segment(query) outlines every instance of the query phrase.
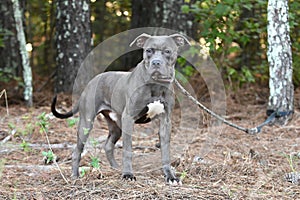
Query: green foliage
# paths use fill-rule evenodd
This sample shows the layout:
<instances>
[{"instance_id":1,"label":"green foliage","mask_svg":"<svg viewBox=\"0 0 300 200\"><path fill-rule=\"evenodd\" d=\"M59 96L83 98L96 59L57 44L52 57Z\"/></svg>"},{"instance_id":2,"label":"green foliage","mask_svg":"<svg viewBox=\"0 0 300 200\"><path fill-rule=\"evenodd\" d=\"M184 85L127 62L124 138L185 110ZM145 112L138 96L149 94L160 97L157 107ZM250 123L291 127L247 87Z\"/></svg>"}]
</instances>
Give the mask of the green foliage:
<instances>
[{"instance_id":1,"label":"green foliage","mask_svg":"<svg viewBox=\"0 0 300 200\"><path fill-rule=\"evenodd\" d=\"M78 118L75 117L67 119L67 123L69 127L72 127L78 123L79 119L80 118L76 117Z\"/></svg>"},{"instance_id":2,"label":"green foliage","mask_svg":"<svg viewBox=\"0 0 300 200\"><path fill-rule=\"evenodd\" d=\"M296 172L298 170L294 167L297 165L296 162L299 161L300 155L300 153L296 153L295 155L295 153L289 154L283 153L283 156L286 157L287 160L292 172Z\"/></svg>"},{"instance_id":3,"label":"green foliage","mask_svg":"<svg viewBox=\"0 0 300 200\"><path fill-rule=\"evenodd\" d=\"M29 145L26 139L30 138L34 131L34 127L35 128L31 123L26 124L25 128L17 128L16 125L10 122L9 124L8 122L8 126L12 133L14 132L15 134L13 135L20 137L22 139L22 143L20 145L25 152L29 151Z\"/></svg>"},{"instance_id":4,"label":"green foliage","mask_svg":"<svg viewBox=\"0 0 300 200\"><path fill-rule=\"evenodd\" d=\"M24 84L21 77L19 77L14 74L14 70L13 68L5 67L4 68L0 68L0 78L1 82L7 83L13 80L16 81L19 87L24 87Z\"/></svg>"},{"instance_id":5,"label":"green foliage","mask_svg":"<svg viewBox=\"0 0 300 200\"><path fill-rule=\"evenodd\" d=\"M255 77L254 79L253 71L246 67L242 67L241 71L237 71L236 69L229 67L227 69L227 73L231 79L232 81L237 82L240 86L245 83L248 83L255 82Z\"/></svg>"},{"instance_id":6,"label":"green foliage","mask_svg":"<svg viewBox=\"0 0 300 200\"><path fill-rule=\"evenodd\" d=\"M91 129L83 127L83 131L84 135L88 135L89 134L89 130Z\"/></svg>"},{"instance_id":7,"label":"green foliage","mask_svg":"<svg viewBox=\"0 0 300 200\"><path fill-rule=\"evenodd\" d=\"M181 181L186 178L187 174L187 172L185 171L183 171L180 176L180 179Z\"/></svg>"},{"instance_id":8,"label":"green foliage","mask_svg":"<svg viewBox=\"0 0 300 200\"><path fill-rule=\"evenodd\" d=\"M16 128L15 124L14 124L10 122L9 121L8 126L11 130L14 130Z\"/></svg>"},{"instance_id":9,"label":"green foliage","mask_svg":"<svg viewBox=\"0 0 300 200\"><path fill-rule=\"evenodd\" d=\"M92 156L91 159L90 165L94 168L96 169L100 169L100 159L96 157Z\"/></svg>"},{"instance_id":10,"label":"green foliage","mask_svg":"<svg viewBox=\"0 0 300 200\"><path fill-rule=\"evenodd\" d=\"M292 42L293 60L293 80L296 87L299 86L300 86L300 55L300 28L299 24L300 12L300 2L296 0L293 0L289 1L289 12L290 32Z\"/></svg>"},{"instance_id":11,"label":"green foliage","mask_svg":"<svg viewBox=\"0 0 300 200\"><path fill-rule=\"evenodd\" d=\"M23 140L21 144L20 145L23 150L23 151L28 152L31 150L31 149L28 142L24 140Z\"/></svg>"},{"instance_id":12,"label":"green foliage","mask_svg":"<svg viewBox=\"0 0 300 200\"><path fill-rule=\"evenodd\" d=\"M80 172L80 177L84 177L86 174L86 170L83 168L79 168L81 169Z\"/></svg>"},{"instance_id":13,"label":"green foliage","mask_svg":"<svg viewBox=\"0 0 300 200\"><path fill-rule=\"evenodd\" d=\"M45 159L45 163L48 164L54 161L55 156L53 152L50 150L47 152L43 151L42 154L43 155Z\"/></svg>"},{"instance_id":14,"label":"green foliage","mask_svg":"<svg viewBox=\"0 0 300 200\"><path fill-rule=\"evenodd\" d=\"M259 78L253 74L258 73L252 70L257 66L262 66L262 60L261 55L265 54L266 39L265 37L266 33L266 1L238 0L224 0L220 1L210 0L205 0L203 1L197 1L189 11L194 13L201 26L200 36L206 41L205 45L209 47L211 57L213 58L217 66L226 69L221 71L226 72L224 76L241 84L248 82L254 82L256 78ZM255 50L250 48L253 42L257 42L255 52L250 52ZM244 59L245 55L249 55L251 62L247 63ZM184 12L187 12L187 8L182 8Z\"/></svg>"},{"instance_id":15,"label":"green foliage","mask_svg":"<svg viewBox=\"0 0 300 200\"><path fill-rule=\"evenodd\" d=\"M94 138L92 138L91 137L90 142L93 148L96 148L99 143L99 141Z\"/></svg>"},{"instance_id":16,"label":"green foliage","mask_svg":"<svg viewBox=\"0 0 300 200\"><path fill-rule=\"evenodd\" d=\"M91 14L95 19L95 21L92 21L92 28L94 35L94 40L95 46L101 42L111 36L117 33L130 29L131 6L131 0L108 0L106 1L97 1L91 4Z\"/></svg>"},{"instance_id":17,"label":"green foliage","mask_svg":"<svg viewBox=\"0 0 300 200\"><path fill-rule=\"evenodd\" d=\"M5 36L14 35L13 32L10 31L6 29L0 28L0 47L5 47L4 40L4 38Z\"/></svg>"},{"instance_id":18,"label":"green foliage","mask_svg":"<svg viewBox=\"0 0 300 200\"><path fill-rule=\"evenodd\" d=\"M233 81L237 81L239 85L244 83L258 81L265 81L268 77L268 64L266 59L267 43L267 1L260 0L256 1L250 0L198 0L192 7L182 6L182 12L186 13L190 12L194 14L200 26L200 37L206 41L205 45L209 47L210 53L216 64L223 73L223 76ZM296 86L300 84L300 70L298 66L300 65L300 33L299 24L300 10L300 2L295 0L290 0L289 4L291 36L292 40L294 64L294 82Z\"/></svg>"},{"instance_id":19,"label":"green foliage","mask_svg":"<svg viewBox=\"0 0 300 200\"><path fill-rule=\"evenodd\" d=\"M200 49L196 48L198 47L191 46L187 51L183 53L183 57L179 57L177 58L177 62L179 66L179 68L177 70L185 76L185 77L190 78L195 72L196 71L193 66L190 65L184 58L184 57L189 56L187 57L192 57L197 55L198 57ZM175 78L179 78L181 77L177 77ZM188 55L185 55L186 54ZM200 66L200 63L199 64Z\"/></svg>"},{"instance_id":20,"label":"green foliage","mask_svg":"<svg viewBox=\"0 0 300 200\"><path fill-rule=\"evenodd\" d=\"M186 60L184 58L180 57L177 60L178 65L179 63L180 68L178 69L180 73L183 73L186 77L190 77L194 74L195 70L191 65L187 64Z\"/></svg>"},{"instance_id":21,"label":"green foliage","mask_svg":"<svg viewBox=\"0 0 300 200\"><path fill-rule=\"evenodd\" d=\"M45 112L41 113L38 117L37 116L38 120L37 124L40 128L40 133L41 133L45 132L43 131L48 132L48 128L49 124L48 117L47 117Z\"/></svg>"}]
</instances>

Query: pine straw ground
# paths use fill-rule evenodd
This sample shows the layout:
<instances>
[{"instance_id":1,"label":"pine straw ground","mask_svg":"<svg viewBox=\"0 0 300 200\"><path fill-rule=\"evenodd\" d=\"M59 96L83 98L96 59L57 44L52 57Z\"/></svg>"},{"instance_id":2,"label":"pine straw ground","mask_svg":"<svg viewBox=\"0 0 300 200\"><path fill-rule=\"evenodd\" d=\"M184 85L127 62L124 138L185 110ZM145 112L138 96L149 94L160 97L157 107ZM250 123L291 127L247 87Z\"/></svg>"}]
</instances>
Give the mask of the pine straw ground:
<instances>
[{"instance_id":1,"label":"pine straw ground","mask_svg":"<svg viewBox=\"0 0 300 200\"><path fill-rule=\"evenodd\" d=\"M81 164L86 170L84 177L74 181L70 179L71 169L70 164L72 146L76 141L76 127L68 127L66 120L50 119L47 135L44 131L40 132L37 116L44 112L49 113L49 107L50 101L45 101L40 107L29 109L16 105L9 105L10 116L7 116L5 107L0 107L1 118L0 123L0 142L16 129L16 134L5 143L0 145L0 199L300 199L300 185L288 182L284 176L288 173L300 170L299 160L300 156L300 114L299 109L300 93L299 90L296 94L296 108L293 120L285 127L265 127L261 133L254 136L246 134L224 125L213 127L209 126L210 118L204 113L193 111L202 116L198 128L180 128L180 117L178 109L174 112L172 139L172 163L183 182L183 186L172 186L165 184L160 167L160 150L154 146L158 141L155 129L148 125L137 127L134 139L134 166L137 181L132 182L120 180L120 171L110 169L102 149L97 147L102 145L108 130L100 117L90 136L90 141L85 155L82 160ZM241 95L227 95L227 119L246 127L251 127L262 122L265 115L267 93L250 89L237 92ZM44 164L42 151L49 151L46 135L49 139L49 143L58 145L52 147L53 151L57 157L58 168L54 163ZM91 159L94 155L100 159L100 169L90 168ZM122 144L117 142L116 156L119 163L121 163ZM65 110L69 109L60 95L60 103ZM23 140L25 149L20 146Z\"/></svg>"}]
</instances>

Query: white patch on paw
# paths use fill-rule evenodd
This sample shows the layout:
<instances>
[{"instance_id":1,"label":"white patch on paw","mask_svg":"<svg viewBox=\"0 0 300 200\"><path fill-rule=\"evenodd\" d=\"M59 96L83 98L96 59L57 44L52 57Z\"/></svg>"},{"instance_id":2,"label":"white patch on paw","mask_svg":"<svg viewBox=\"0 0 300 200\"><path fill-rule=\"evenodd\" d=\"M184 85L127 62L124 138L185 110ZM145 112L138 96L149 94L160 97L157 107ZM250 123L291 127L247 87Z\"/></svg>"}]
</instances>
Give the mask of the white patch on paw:
<instances>
[{"instance_id":1,"label":"white patch on paw","mask_svg":"<svg viewBox=\"0 0 300 200\"><path fill-rule=\"evenodd\" d=\"M169 180L168 183L170 186L181 186L182 184L182 182L181 181L177 182L176 180L173 181Z\"/></svg>"},{"instance_id":2,"label":"white patch on paw","mask_svg":"<svg viewBox=\"0 0 300 200\"><path fill-rule=\"evenodd\" d=\"M146 106L148 107L147 117L151 119L157 115L158 115L165 112L164 107L164 106L159 100L157 101L152 102L154 103L150 103Z\"/></svg>"},{"instance_id":3,"label":"white patch on paw","mask_svg":"<svg viewBox=\"0 0 300 200\"><path fill-rule=\"evenodd\" d=\"M111 112L110 111L109 116L111 120L116 122L118 119L117 114L113 112Z\"/></svg>"}]
</instances>

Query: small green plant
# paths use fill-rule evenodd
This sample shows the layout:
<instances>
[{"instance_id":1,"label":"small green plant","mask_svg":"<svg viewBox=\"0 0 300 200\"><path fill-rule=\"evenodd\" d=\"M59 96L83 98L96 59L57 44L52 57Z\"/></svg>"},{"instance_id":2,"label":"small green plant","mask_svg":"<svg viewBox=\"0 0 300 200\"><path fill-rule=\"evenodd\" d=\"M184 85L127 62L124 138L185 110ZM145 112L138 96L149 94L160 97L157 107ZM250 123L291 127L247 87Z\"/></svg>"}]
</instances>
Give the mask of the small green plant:
<instances>
[{"instance_id":1,"label":"small green plant","mask_svg":"<svg viewBox=\"0 0 300 200\"><path fill-rule=\"evenodd\" d=\"M78 123L79 119L78 117L76 118L71 118L67 119L68 126L71 127L72 127Z\"/></svg>"},{"instance_id":2,"label":"small green plant","mask_svg":"<svg viewBox=\"0 0 300 200\"><path fill-rule=\"evenodd\" d=\"M83 131L84 135L88 135L89 134L89 130L91 129L83 127Z\"/></svg>"},{"instance_id":3,"label":"small green plant","mask_svg":"<svg viewBox=\"0 0 300 200\"><path fill-rule=\"evenodd\" d=\"M39 121L38 120L37 124L40 128L40 133L43 133L44 131L48 132L48 128L49 124L48 117L47 117L45 112L42 113L37 117Z\"/></svg>"},{"instance_id":4,"label":"small green plant","mask_svg":"<svg viewBox=\"0 0 300 200\"><path fill-rule=\"evenodd\" d=\"M24 140L22 140L22 143L20 145L23 150L23 151L28 152L31 150L31 149L28 142Z\"/></svg>"},{"instance_id":5,"label":"small green plant","mask_svg":"<svg viewBox=\"0 0 300 200\"><path fill-rule=\"evenodd\" d=\"M99 141L94 138L92 138L91 137L90 142L93 148L96 148L99 143Z\"/></svg>"},{"instance_id":6,"label":"small green plant","mask_svg":"<svg viewBox=\"0 0 300 200\"><path fill-rule=\"evenodd\" d=\"M181 181L186 178L187 174L187 172L185 171L183 171L180 176L180 179Z\"/></svg>"},{"instance_id":7,"label":"small green plant","mask_svg":"<svg viewBox=\"0 0 300 200\"><path fill-rule=\"evenodd\" d=\"M32 124L30 123L28 123L25 127L25 129L18 129L17 132L23 137L33 134L34 128Z\"/></svg>"},{"instance_id":8,"label":"small green plant","mask_svg":"<svg viewBox=\"0 0 300 200\"><path fill-rule=\"evenodd\" d=\"M16 125L10 122L9 121L8 126L11 130L15 130L16 129Z\"/></svg>"},{"instance_id":9,"label":"small green plant","mask_svg":"<svg viewBox=\"0 0 300 200\"><path fill-rule=\"evenodd\" d=\"M96 169L100 169L100 159L96 157L92 156L91 159L90 165L94 168Z\"/></svg>"},{"instance_id":10,"label":"small green plant","mask_svg":"<svg viewBox=\"0 0 300 200\"><path fill-rule=\"evenodd\" d=\"M297 171L295 167L295 162L299 159L299 155L297 154L284 154L284 156L285 156L292 171L292 172L296 172Z\"/></svg>"},{"instance_id":11,"label":"small green plant","mask_svg":"<svg viewBox=\"0 0 300 200\"><path fill-rule=\"evenodd\" d=\"M81 168L80 173L80 177L84 177L86 174L86 170L83 168Z\"/></svg>"},{"instance_id":12,"label":"small green plant","mask_svg":"<svg viewBox=\"0 0 300 200\"><path fill-rule=\"evenodd\" d=\"M42 154L44 157L45 163L48 164L54 161L54 158L55 156L53 152L49 150L48 152L44 151L43 150Z\"/></svg>"}]
</instances>

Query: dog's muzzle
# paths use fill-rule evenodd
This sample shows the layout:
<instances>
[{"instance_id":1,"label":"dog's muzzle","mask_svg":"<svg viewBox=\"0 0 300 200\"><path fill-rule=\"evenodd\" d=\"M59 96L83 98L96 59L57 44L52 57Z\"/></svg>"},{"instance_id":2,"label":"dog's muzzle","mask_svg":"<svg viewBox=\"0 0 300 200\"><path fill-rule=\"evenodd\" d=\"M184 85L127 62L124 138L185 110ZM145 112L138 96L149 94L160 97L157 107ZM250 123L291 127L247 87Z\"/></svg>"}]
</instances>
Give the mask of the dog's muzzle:
<instances>
[{"instance_id":1,"label":"dog's muzzle","mask_svg":"<svg viewBox=\"0 0 300 200\"><path fill-rule=\"evenodd\" d=\"M162 73L155 71L157 72L154 72L151 76L151 78L155 81L156 81L164 83L171 83L173 81L173 77L168 76L164 75L160 74Z\"/></svg>"}]
</instances>

